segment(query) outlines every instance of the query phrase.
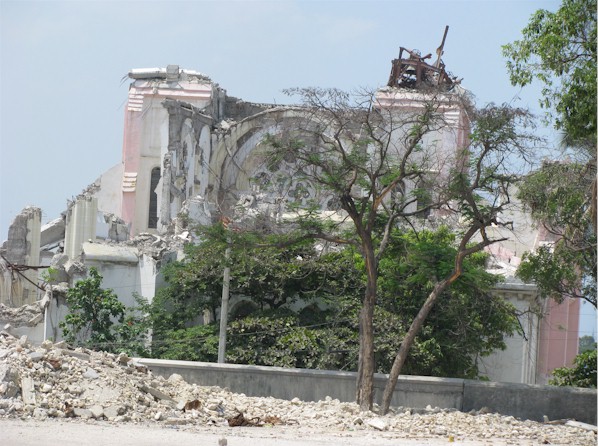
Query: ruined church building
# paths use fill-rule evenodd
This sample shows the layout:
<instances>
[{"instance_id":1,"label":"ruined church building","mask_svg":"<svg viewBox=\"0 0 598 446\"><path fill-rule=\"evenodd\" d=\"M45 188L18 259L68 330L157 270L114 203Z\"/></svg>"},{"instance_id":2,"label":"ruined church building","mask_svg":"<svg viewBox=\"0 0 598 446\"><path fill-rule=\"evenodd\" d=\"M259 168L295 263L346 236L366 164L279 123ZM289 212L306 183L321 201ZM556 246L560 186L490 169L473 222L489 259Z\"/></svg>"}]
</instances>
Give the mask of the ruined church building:
<instances>
[{"instance_id":1,"label":"ruined church building","mask_svg":"<svg viewBox=\"0 0 598 446\"><path fill-rule=\"evenodd\" d=\"M53 266L58 284L47 291L37 288L39 270L23 268L19 275L5 265L0 276L0 323L10 322L16 334L26 333L35 341L60 338L58 323L67 312L61 292L85 275L88 268L95 265L104 277L103 287L114 289L122 302L130 306L135 304L134 295L139 294L151 301L162 282L160 267L165 261L180 258L183 244L192 240L187 223L211 224L223 215L230 215L235 205L244 197L246 208L261 206L260 210L275 213L283 211L281 201L271 198L255 199L261 184L269 181L271 173L262 165L260 146L266 134L278 135L296 119L296 108L252 103L228 96L224 90L201 73L170 65L164 68L130 70L131 81L125 113L122 162L104 173L69 205L63 215L42 227L40 208L28 207L16 218L2 247L2 255L10 265ZM527 216L520 214L520 235L491 249L495 259L493 268L506 276L506 281L497 287L496 292L508 299L521 311L542 307L546 317L539 318L536 310L521 318L526 335L507 339L508 349L485 358L480 371L494 380L533 384L545 383L552 369L570 362L577 352L579 300L567 301L560 306L553 302L542 303L535 286L521 283L513 275L522 252L534 248L540 241ZM379 106L399 111L417 107L421 102L417 87L432 78L453 88L462 88L445 71L443 66L430 65L418 55L402 48L398 59L394 60L388 85L375 93ZM440 142L438 150L451 154L463 145L469 133L469 122L464 109L447 102L444 112L448 125L433 136ZM303 185L302 193L293 194L293 200L317 198L325 210L335 211L334 202L314 188ZM31 309L32 318L10 319L19 307ZM32 314L37 307L42 308L41 318Z\"/></svg>"}]
</instances>

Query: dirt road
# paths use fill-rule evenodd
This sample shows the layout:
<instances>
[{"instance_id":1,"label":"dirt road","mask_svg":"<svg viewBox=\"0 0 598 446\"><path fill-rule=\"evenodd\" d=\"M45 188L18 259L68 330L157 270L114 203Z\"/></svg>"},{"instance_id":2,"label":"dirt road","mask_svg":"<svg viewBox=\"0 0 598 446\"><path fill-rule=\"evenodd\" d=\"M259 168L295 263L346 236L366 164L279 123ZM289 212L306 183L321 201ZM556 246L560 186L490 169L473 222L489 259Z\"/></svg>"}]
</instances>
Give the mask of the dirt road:
<instances>
[{"instance_id":1,"label":"dirt road","mask_svg":"<svg viewBox=\"0 0 598 446\"><path fill-rule=\"evenodd\" d=\"M419 439L399 437L396 433L378 432L348 432L344 431L326 432L294 427L231 428L222 426L189 429L185 427L161 427L129 423L91 422L83 422L79 420L35 420L1 419L0 424L0 446L37 446L44 445L77 446L127 446L132 445L155 446L173 446L196 445L217 446L226 444L226 446L298 446L302 445L315 446L331 445L354 446L458 446L507 445L506 440L488 440L480 441L464 439L456 439L450 443L449 438ZM525 441L520 446L530 446L536 443Z\"/></svg>"}]
</instances>

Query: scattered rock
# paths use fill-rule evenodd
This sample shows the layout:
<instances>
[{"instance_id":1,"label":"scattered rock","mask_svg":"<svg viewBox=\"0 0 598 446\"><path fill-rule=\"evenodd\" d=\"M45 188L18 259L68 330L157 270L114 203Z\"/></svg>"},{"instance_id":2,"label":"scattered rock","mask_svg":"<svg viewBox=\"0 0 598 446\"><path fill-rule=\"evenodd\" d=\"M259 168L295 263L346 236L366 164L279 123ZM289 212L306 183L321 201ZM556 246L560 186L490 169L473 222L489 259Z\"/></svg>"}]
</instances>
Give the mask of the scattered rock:
<instances>
[{"instance_id":1,"label":"scattered rock","mask_svg":"<svg viewBox=\"0 0 598 446\"><path fill-rule=\"evenodd\" d=\"M88 368L83 374L83 377L89 379L97 379L99 378L99 374L93 369L92 368Z\"/></svg>"},{"instance_id":2,"label":"scattered rock","mask_svg":"<svg viewBox=\"0 0 598 446\"><path fill-rule=\"evenodd\" d=\"M42 408L38 408L35 408L33 412L33 417L37 419L44 419L48 417L48 411Z\"/></svg>"},{"instance_id":3,"label":"scattered rock","mask_svg":"<svg viewBox=\"0 0 598 446\"><path fill-rule=\"evenodd\" d=\"M387 429L388 427L386 421L380 418L374 418L369 420L368 420L366 424L378 430L383 431Z\"/></svg>"},{"instance_id":4,"label":"scattered rock","mask_svg":"<svg viewBox=\"0 0 598 446\"><path fill-rule=\"evenodd\" d=\"M547 444L596 445L595 427L574 423L540 423L520 420L481 410L469 415L455 410L428 407L421 409L397 408L384 418L375 411L361 411L357 404L342 402L330 397L318 402L309 402L294 398L290 401L268 398L249 397L244 394L236 394L218 387L205 387L187 383L180 375L174 374L167 379L154 375L145 368L135 366L128 356L79 349L70 351L63 343L45 343L39 351L31 347L26 338L17 338L3 331L0 335L0 420L5 417L31 419L76 417L81 422L98 422L104 419L116 424L127 422L160 424L175 427L180 425L217 426L266 426L275 429L282 425L297 425L313 429L358 430L380 431L387 435L394 433L408 433L409 438L422 439L433 437L458 440L465 438L485 442L492 439L508 444Z\"/></svg>"},{"instance_id":5,"label":"scattered rock","mask_svg":"<svg viewBox=\"0 0 598 446\"><path fill-rule=\"evenodd\" d=\"M104 410L102 406L100 405L94 405L89 408L93 418L98 419L103 417L104 415Z\"/></svg>"},{"instance_id":6,"label":"scattered rock","mask_svg":"<svg viewBox=\"0 0 598 446\"><path fill-rule=\"evenodd\" d=\"M91 410L86 409L82 408L74 408L73 410L74 414L76 417L80 417L86 419L92 418L93 414Z\"/></svg>"},{"instance_id":7,"label":"scattered rock","mask_svg":"<svg viewBox=\"0 0 598 446\"><path fill-rule=\"evenodd\" d=\"M30 405L28 404L35 405L36 403L36 397L34 387L34 380L30 377L26 376L21 378L21 388L22 400L25 405Z\"/></svg>"},{"instance_id":8,"label":"scattered rock","mask_svg":"<svg viewBox=\"0 0 598 446\"><path fill-rule=\"evenodd\" d=\"M182 425L187 424L187 420L185 419L178 418L172 417L170 417L166 419L165 424L168 425Z\"/></svg>"},{"instance_id":9,"label":"scattered rock","mask_svg":"<svg viewBox=\"0 0 598 446\"><path fill-rule=\"evenodd\" d=\"M125 408L121 406L116 405L112 405L103 409L104 415L108 418L116 418L116 417L124 414L125 412Z\"/></svg>"}]
</instances>

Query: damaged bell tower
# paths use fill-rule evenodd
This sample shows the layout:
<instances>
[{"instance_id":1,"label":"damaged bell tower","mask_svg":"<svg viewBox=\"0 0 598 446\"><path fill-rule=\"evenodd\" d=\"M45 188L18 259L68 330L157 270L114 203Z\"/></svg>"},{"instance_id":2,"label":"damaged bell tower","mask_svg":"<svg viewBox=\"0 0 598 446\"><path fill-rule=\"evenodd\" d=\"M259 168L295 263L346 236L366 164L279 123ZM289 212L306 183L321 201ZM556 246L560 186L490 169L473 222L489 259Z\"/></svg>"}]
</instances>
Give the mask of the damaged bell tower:
<instances>
[{"instance_id":1,"label":"damaged bell tower","mask_svg":"<svg viewBox=\"0 0 598 446\"><path fill-rule=\"evenodd\" d=\"M425 61L432 58L432 54L430 53L422 57L420 52L417 49L411 50L400 46L399 57L393 60L391 71L387 85L389 87L413 89L436 88L446 92L450 90L461 81L446 71L442 56L449 26L446 26L441 44L436 51L437 57L436 62L432 65Z\"/></svg>"}]
</instances>

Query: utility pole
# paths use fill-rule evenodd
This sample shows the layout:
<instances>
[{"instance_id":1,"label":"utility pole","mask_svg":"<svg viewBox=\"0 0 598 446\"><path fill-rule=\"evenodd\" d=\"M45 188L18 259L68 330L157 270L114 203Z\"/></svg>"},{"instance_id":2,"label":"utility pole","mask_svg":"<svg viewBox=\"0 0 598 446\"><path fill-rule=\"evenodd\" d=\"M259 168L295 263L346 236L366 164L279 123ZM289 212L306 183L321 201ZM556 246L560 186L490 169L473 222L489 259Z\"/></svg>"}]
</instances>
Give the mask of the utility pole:
<instances>
[{"instance_id":1,"label":"utility pole","mask_svg":"<svg viewBox=\"0 0 598 446\"><path fill-rule=\"evenodd\" d=\"M218 363L225 363L226 337L228 314L230 279L230 269L229 264L231 252L231 238L227 236L227 247L225 251L225 257L226 265L224 269L223 278L222 297L221 301L220 316L219 342L218 351ZM222 217L221 222L227 231L231 220L226 217Z\"/></svg>"}]
</instances>

